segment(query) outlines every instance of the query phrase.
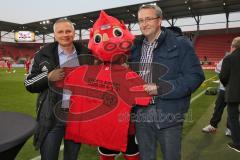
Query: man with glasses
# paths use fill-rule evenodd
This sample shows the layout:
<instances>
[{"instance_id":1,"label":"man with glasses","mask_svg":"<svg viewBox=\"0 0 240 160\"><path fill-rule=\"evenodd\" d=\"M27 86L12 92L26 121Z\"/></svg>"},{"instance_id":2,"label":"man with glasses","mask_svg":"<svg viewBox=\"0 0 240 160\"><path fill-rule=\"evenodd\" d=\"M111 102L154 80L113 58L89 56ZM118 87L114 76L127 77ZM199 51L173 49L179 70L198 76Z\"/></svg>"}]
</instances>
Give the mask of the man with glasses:
<instances>
[{"instance_id":1,"label":"man with glasses","mask_svg":"<svg viewBox=\"0 0 240 160\"><path fill-rule=\"evenodd\" d=\"M181 160L181 138L184 115L189 108L191 93L195 91L205 79L200 63L196 55L192 45L184 36L180 36L169 30L161 26L162 20L162 10L156 5L144 5L139 8L138 13L138 18L140 29L143 35L138 40L137 38L132 49L131 58L131 62L139 62L138 69L140 75L147 83L144 87L145 91L154 97L148 107L144 108L137 106L135 108L136 134L139 147L141 160L156 160L156 153L157 143L159 141L164 160Z\"/></svg>"}]
</instances>

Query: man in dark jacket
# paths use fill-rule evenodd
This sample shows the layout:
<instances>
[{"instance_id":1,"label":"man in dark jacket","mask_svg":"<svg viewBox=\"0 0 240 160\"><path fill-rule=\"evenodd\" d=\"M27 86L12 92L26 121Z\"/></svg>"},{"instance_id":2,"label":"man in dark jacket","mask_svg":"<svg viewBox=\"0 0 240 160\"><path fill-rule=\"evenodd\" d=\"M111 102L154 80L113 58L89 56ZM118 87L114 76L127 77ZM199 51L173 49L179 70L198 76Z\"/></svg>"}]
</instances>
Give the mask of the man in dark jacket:
<instances>
[{"instance_id":1,"label":"man in dark jacket","mask_svg":"<svg viewBox=\"0 0 240 160\"><path fill-rule=\"evenodd\" d=\"M53 82L61 80L64 78L64 72L62 67L71 67L78 66L84 63L84 59L87 61L86 59L77 55L82 55L87 53L87 49L79 44L73 42L75 36L75 32L74 27L71 21L64 19L60 19L55 22L53 29L54 29L54 35L57 42L51 43L46 45L35 55L30 74L26 77L25 82L25 86L28 91L34 93L39 93L37 104L37 115L38 127L35 134L34 139L34 144L37 149L40 148L41 160L57 160L58 158L60 146L65 133L65 123L59 117L55 117L53 110L56 105L60 103L60 110L64 111L68 110L69 95L67 90L57 90L49 85ZM76 160L77 158L80 147L81 144L68 140L64 140L64 160Z\"/></svg>"},{"instance_id":2,"label":"man in dark jacket","mask_svg":"<svg viewBox=\"0 0 240 160\"><path fill-rule=\"evenodd\" d=\"M140 75L148 84L144 86L145 91L154 97L149 107L143 108L136 106L136 114L134 118L136 118L136 134L139 147L141 160L156 160L156 150L157 142L159 142L163 154L164 160L181 160L181 136L184 117L184 113L186 113L189 107L191 94L193 92L197 89L204 80L204 75L198 59L191 43L185 37L177 35L171 31L161 26L162 18L162 10L156 5L145 5L140 7L138 14L138 18L140 29L143 34L143 36L136 40L132 53L130 58L133 64L139 63L138 67L135 66L140 73Z\"/></svg>"},{"instance_id":3,"label":"man in dark jacket","mask_svg":"<svg viewBox=\"0 0 240 160\"><path fill-rule=\"evenodd\" d=\"M235 151L240 152L240 129L239 114L240 94L240 37L236 37L232 42L231 47L231 51L232 53L225 58L224 58L222 66L222 69L220 73L220 80L225 87L226 88L225 95L225 100L228 106L228 114L230 126L230 129L232 133L232 137L233 143L228 143L228 147L235 150Z\"/></svg>"}]
</instances>

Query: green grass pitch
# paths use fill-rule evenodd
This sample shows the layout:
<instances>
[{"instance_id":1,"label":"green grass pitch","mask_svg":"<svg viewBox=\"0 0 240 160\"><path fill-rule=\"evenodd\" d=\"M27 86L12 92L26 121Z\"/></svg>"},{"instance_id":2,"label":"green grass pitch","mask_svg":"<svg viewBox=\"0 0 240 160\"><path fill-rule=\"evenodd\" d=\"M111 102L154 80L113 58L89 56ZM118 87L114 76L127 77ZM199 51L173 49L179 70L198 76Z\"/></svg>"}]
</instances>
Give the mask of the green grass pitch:
<instances>
[{"instance_id":1,"label":"green grass pitch","mask_svg":"<svg viewBox=\"0 0 240 160\"><path fill-rule=\"evenodd\" d=\"M223 121L220 125L217 133L213 135L206 134L201 132L201 128L208 124L213 111L214 103L216 96L207 96L203 94L199 98L192 102L189 111L186 115L186 120L184 126L183 134L182 151L182 160L225 160L226 158L229 160L234 160L240 156L226 147L227 142L232 141L228 137L224 136L226 113L224 114ZM35 109L36 98L36 94L32 94L26 91L23 83L25 76L25 70L22 68L16 68L16 73L6 73L5 69L0 68L0 111L11 111L24 113L30 115L34 117L36 116ZM26 143L18 155L16 160L29 160L35 157L39 156L39 152L34 150L32 143L32 137ZM83 145L79 154L79 160L98 160L98 154L96 148L88 145ZM192 96L192 98L198 95L208 87L217 87L217 84L212 82L217 79L216 74L212 71L205 71L206 79L210 79L208 81L204 82L201 86ZM158 149L158 160L162 159L161 156L160 149ZM60 159L62 159L62 152L60 152ZM123 158L121 156L117 159L121 160Z\"/></svg>"}]
</instances>

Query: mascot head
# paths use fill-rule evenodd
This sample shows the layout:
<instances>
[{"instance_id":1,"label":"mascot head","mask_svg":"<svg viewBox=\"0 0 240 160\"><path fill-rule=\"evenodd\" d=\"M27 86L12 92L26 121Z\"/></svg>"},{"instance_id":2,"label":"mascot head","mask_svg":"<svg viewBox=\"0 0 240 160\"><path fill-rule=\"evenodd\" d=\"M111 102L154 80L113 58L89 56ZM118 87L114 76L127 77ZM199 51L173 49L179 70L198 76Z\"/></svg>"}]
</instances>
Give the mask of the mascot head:
<instances>
[{"instance_id":1,"label":"mascot head","mask_svg":"<svg viewBox=\"0 0 240 160\"><path fill-rule=\"evenodd\" d=\"M123 55L129 54L129 52L131 48L133 43L134 37L129 31L123 23L122 23L117 19L113 17L108 15L103 11L101 11L100 15L96 22L94 24L90 31L90 38L89 42L88 47L97 58L103 61L108 62L112 62L116 60L116 57Z\"/></svg>"}]
</instances>

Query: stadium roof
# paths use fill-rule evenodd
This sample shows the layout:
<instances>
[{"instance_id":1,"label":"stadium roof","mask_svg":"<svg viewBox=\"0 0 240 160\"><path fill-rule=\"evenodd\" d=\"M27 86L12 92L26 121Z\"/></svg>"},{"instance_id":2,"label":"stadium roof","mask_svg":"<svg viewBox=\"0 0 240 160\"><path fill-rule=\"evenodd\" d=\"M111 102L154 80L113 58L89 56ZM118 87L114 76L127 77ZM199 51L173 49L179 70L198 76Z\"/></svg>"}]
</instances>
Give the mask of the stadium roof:
<instances>
[{"instance_id":1,"label":"stadium roof","mask_svg":"<svg viewBox=\"0 0 240 160\"><path fill-rule=\"evenodd\" d=\"M164 14L164 19L168 20L170 24L173 19L189 17L194 17L197 22L199 16L207 15L224 13L228 16L230 12L235 12L240 11L240 0L160 0L152 2L157 3L162 9ZM4 31L11 32L19 30L27 30L35 32L36 35L48 34L53 32L52 27L53 23L59 18L55 18L48 21L40 21L31 23L21 24L12 23L0 21L0 31ZM121 7L108 9L104 11L108 12L107 13L124 21L126 24L131 23L137 23L137 10L141 4L135 4L137 5L132 5ZM100 11L90 12L86 13L69 16L67 18L71 20L75 25L75 29L87 29L91 28L94 22L98 17Z\"/></svg>"}]
</instances>

